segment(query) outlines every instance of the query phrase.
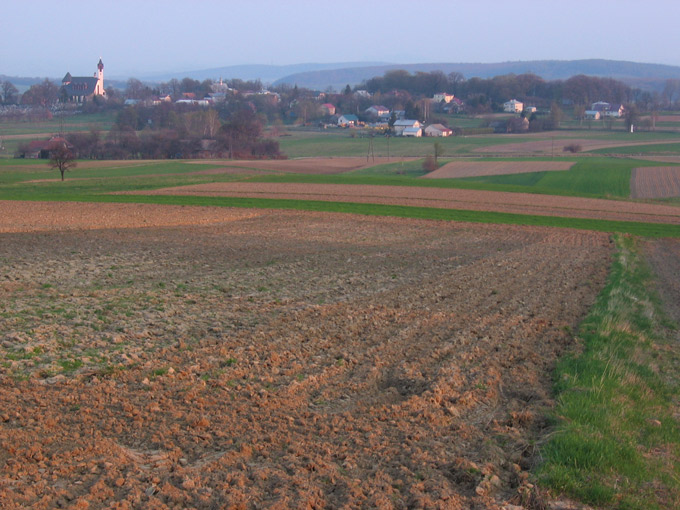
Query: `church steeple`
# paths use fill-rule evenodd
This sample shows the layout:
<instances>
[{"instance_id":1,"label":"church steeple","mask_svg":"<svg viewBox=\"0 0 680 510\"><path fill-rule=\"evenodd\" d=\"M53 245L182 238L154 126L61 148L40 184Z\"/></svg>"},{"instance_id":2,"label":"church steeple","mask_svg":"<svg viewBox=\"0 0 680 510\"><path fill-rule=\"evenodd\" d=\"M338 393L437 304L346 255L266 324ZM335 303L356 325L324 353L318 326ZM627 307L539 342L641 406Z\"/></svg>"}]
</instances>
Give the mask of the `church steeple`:
<instances>
[{"instance_id":1,"label":"church steeple","mask_svg":"<svg viewBox=\"0 0 680 510\"><path fill-rule=\"evenodd\" d=\"M98 70L95 74L95 76L98 80L97 84L95 88L95 94L98 95L105 96L106 94L104 86L104 65L102 60L101 56L97 65Z\"/></svg>"}]
</instances>

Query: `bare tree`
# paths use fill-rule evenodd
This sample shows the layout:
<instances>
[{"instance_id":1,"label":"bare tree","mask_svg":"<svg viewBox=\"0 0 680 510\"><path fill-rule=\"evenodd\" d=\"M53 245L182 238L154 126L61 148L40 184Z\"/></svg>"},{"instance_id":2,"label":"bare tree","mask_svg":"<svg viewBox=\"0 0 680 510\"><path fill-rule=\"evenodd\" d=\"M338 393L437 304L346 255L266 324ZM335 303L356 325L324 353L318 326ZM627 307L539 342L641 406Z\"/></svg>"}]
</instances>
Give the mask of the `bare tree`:
<instances>
[{"instance_id":1,"label":"bare tree","mask_svg":"<svg viewBox=\"0 0 680 510\"><path fill-rule=\"evenodd\" d=\"M435 141L434 144L434 165L435 169L438 168L438 161L439 157L443 155L444 151L444 148L440 141Z\"/></svg>"},{"instance_id":2,"label":"bare tree","mask_svg":"<svg viewBox=\"0 0 680 510\"><path fill-rule=\"evenodd\" d=\"M12 83L8 81L4 81L2 84L2 99L5 104L15 104L18 100L18 90Z\"/></svg>"},{"instance_id":3,"label":"bare tree","mask_svg":"<svg viewBox=\"0 0 680 510\"><path fill-rule=\"evenodd\" d=\"M56 143L51 147L49 163L50 168L55 168L59 170L61 175L61 180L64 181L64 175L66 171L76 166L75 156L65 143Z\"/></svg>"}]
</instances>

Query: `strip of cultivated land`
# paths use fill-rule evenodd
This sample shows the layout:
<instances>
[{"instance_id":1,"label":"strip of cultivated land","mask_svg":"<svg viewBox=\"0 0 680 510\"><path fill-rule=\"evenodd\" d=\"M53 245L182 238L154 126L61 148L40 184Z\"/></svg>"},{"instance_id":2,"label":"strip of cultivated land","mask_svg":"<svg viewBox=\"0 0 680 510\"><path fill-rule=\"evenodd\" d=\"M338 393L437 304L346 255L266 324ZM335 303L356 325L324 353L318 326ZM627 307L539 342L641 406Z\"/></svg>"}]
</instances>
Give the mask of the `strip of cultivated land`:
<instances>
[{"instance_id":1,"label":"strip of cultivated land","mask_svg":"<svg viewBox=\"0 0 680 510\"><path fill-rule=\"evenodd\" d=\"M569 170L575 163L567 161L542 161L538 162L528 161L504 161L490 162L468 161L456 161L445 164L438 169L422 177L427 178L458 178L497 175L517 174L530 172L559 171Z\"/></svg>"},{"instance_id":2,"label":"strip of cultivated land","mask_svg":"<svg viewBox=\"0 0 680 510\"><path fill-rule=\"evenodd\" d=\"M646 167L633 169L631 176L631 198L643 198L650 199L659 198L680 197L680 167Z\"/></svg>"},{"instance_id":3,"label":"strip of cultivated land","mask_svg":"<svg viewBox=\"0 0 680 510\"><path fill-rule=\"evenodd\" d=\"M220 182L177 187L148 191L132 192L128 194L188 196L270 198L293 200L308 200L382 204L481 211L491 211L520 214L600 219L656 223L680 224L680 208L663 205L586 198L473 190L366 185L280 183Z\"/></svg>"}]
</instances>

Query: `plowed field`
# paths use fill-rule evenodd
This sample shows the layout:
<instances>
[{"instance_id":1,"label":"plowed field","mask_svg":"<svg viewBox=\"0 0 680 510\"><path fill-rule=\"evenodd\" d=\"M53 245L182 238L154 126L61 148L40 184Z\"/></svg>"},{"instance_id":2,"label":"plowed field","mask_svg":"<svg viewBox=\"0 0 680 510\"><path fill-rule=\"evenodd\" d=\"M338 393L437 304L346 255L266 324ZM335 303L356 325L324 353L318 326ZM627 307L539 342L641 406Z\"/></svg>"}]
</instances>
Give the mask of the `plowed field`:
<instances>
[{"instance_id":1,"label":"plowed field","mask_svg":"<svg viewBox=\"0 0 680 510\"><path fill-rule=\"evenodd\" d=\"M146 194L204 196L220 196L349 202L399 205L470 210L493 211L526 214L678 224L680 223L680 208L671 206L609 200L519 193L510 193L474 190L367 185L225 182L175 187L149 191L134 192L134 194Z\"/></svg>"},{"instance_id":2,"label":"plowed field","mask_svg":"<svg viewBox=\"0 0 680 510\"><path fill-rule=\"evenodd\" d=\"M634 169L631 174L631 198L657 198L680 197L680 167L644 167Z\"/></svg>"},{"instance_id":3,"label":"plowed field","mask_svg":"<svg viewBox=\"0 0 680 510\"><path fill-rule=\"evenodd\" d=\"M553 154L557 156L564 155L563 150L565 146L574 145L580 145L583 151L619 147L641 145L652 145L662 143L658 141L654 142L623 142L589 139L566 139L562 138L554 140L549 139L527 142L511 143L482 147L474 150L475 152L497 154Z\"/></svg>"},{"instance_id":4,"label":"plowed field","mask_svg":"<svg viewBox=\"0 0 680 510\"><path fill-rule=\"evenodd\" d=\"M543 162L511 162L507 161L491 162L479 162L457 161L445 164L438 169L425 175L424 178L455 178L472 177L492 175L501 175L534 172L551 171L558 171L569 170L574 164L574 162L554 162L549 161Z\"/></svg>"},{"instance_id":5,"label":"plowed field","mask_svg":"<svg viewBox=\"0 0 680 510\"><path fill-rule=\"evenodd\" d=\"M0 299L0 507L6 508L499 508L526 489L526 472L536 459L535 441L547 432L543 414L551 405L551 371L557 356L576 347L572 332L603 285L612 248L606 235L566 230L491 226L297 212L220 210L224 221L211 212L208 223L186 226L187 217L205 222L205 209L144 206L145 228L137 228L138 217L125 228L110 228L107 218L111 206L79 210L77 227L34 219L33 231L0 234ZM53 204L55 213L71 206L77 211L80 204Z\"/></svg>"},{"instance_id":6,"label":"plowed field","mask_svg":"<svg viewBox=\"0 0 680 510\"><path fill-rule=\"evenodd\" d=\"M253 169L265 172L279 173L328 174L338 174L395 161L395 159L381 158L371 158L370 161L363 157L342 157L338 158L308 158L289 160L266 160L218 161L222 168L208 170L197 172L205 174L232 173L234 168ZM214 160L213 161L197 162L195 164L215 164ZM399 158L407 161L415 158Z\"/></svg>"}]
</instances>

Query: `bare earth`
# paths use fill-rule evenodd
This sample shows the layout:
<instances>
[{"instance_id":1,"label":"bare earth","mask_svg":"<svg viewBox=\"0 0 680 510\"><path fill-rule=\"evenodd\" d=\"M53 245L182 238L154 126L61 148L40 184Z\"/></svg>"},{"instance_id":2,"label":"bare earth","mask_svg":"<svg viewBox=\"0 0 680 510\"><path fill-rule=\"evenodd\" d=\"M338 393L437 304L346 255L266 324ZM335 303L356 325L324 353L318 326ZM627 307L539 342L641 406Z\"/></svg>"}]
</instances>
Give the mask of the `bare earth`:
<instances>
[{"instance_id":1,"label":"bare earth","mask_svg":"<svg viewBox=\"0 0 680 510\"><path fill-rule=\"evenodd\" d=\"M133 192L139 194L222 196L332 201L400 205L471 210L477 210L570 217L680 224L680 208L671 206L599 199L471 190L389 186L322 184L224 182L167 188L153 191Z\"/></svg>"},{"instance_id":2,"label":"bare earth","mask_svg":"<svg viewBox=\"0 0 680 510\"><path fill-rule=\"evenodd\" d=\"M501 175L533 172L554 171L561 171L568 170L576 163L572 162L551 161L545 162L511 162L507 161L491 162L455 161L446 164L436 170L425 175L424 178L455 178L472 177L492 175Z\"/></svg>"},{"instance_id":3,"label":"bare earth","mask_svg":"<svg viewBox=\"0 0 680 510\"><path fill-rule=\"evenodd\" d=\"M199 162L195 164L212 164L219 163L223 168L197 172L202 174L230 173L235 168L254 169L262 171L280 173L327 174L335 174L348 172L385 163L401 161L409 161L416 158L394 158L378 157L369 159L362 157L342 157L338 158L308 158L289 160L255 160L229 161L219 160L218 162L209 160Z\"/></svg>"},{"instance_id":4,"label":"bare earth","mask_svg":"<svg viewBox=\"0 0 680 510\"><path fill-rule=\"evenodd\" d=\"M588 139L567 139L562 138L555 140L549 139L526 142L513 143L482 147L474 150L479 153L504 154L553 154L557 156L564 155L563 150L565 146L577 144L581 146L583 151L627 146L644 145L652 145L662 143L662 141L650 142L623 142Z\"/></svg>"},{"instance_id":5,"label":"bare earth","mask_svg":"<svg viewBox=\"0 0 680 510\"><path fill-rule=\"evenodd\" d=\"M578 343L570 335L603 285L611 254L609 238L602 234L565 230L476 225L318 213L117 205L1 203L0 292L0 507L5 508L397 508L498 509L527 492L526 473L535 460L535 441L547 432L543 414L551 405L551 371L557 357ZM23 212L25 233L13 228L5 213Z\"/></svg>"},{"instance_id":6,"label":"bare earth","mask_svg":"<svg viewBox=\"0 0 680 510\"><path fill-rule=\"evenodd\" d=\"M657 198L680 197L680 167L643 167L634 169L631 174L631 183L630 185L632 198Z\"/></svg>"}]
</instances>

